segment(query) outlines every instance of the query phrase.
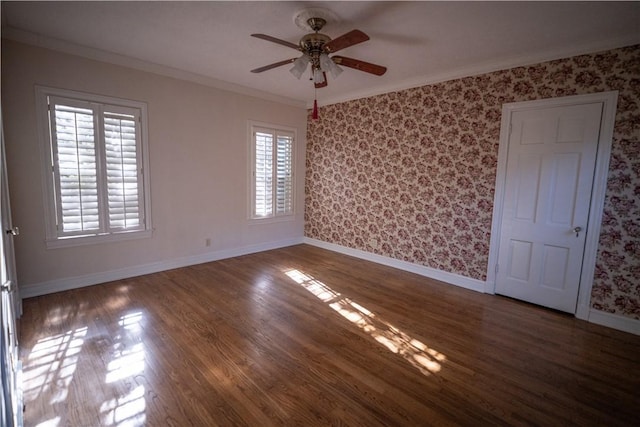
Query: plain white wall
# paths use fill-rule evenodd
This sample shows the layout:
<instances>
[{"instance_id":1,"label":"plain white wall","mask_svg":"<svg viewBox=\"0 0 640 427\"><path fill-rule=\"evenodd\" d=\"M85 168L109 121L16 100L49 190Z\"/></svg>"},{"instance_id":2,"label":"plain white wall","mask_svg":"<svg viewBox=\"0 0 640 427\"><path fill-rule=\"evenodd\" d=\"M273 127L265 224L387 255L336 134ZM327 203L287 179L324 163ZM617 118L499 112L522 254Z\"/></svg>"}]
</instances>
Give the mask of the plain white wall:
<instances>
[{"instance_id":1,"label":"plain white wall","mask_svg":"<svg viewBox=\"0 0 640 427\"><path fill-rule=\"evenodd\" d=\"M100 62L11 41L2 40L2 103L13 220L22 232L15 242L18 277L21 288L38 286L44 283L179 259L206 256L207 252L215 253L303 238L304 204L304 179L307 112L305 108L282 104L154 74ZM155 231L152 238L71 248L45 249L45 242L41 154L36 125L35 84L146 102L148 106L152 220ZM249 119L297 128L295 219L291 221L256 224L248 220L249 149L247 124ZM211 247L204 246L206 238L211 238Z\"/></svg>"}]
</instances>

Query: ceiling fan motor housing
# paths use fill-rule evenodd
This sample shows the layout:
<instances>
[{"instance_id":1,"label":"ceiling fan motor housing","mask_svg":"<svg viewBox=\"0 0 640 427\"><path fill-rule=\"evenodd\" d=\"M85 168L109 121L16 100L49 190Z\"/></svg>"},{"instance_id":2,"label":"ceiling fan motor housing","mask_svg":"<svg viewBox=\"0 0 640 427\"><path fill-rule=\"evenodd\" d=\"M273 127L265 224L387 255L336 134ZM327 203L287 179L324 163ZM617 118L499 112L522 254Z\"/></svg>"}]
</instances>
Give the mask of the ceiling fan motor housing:
<instances>
[{"instance_id":1,"label":"ceiling fan motor housing","mask_svg":"<svg viewBox=\"0 0 640 427\"><path fill-rule=\"evenodd\" d=\"M299 43L301 49L305 53L313 57L313 53L319 55L322 51L323 46L332 39L330 37L324 34L318 33L311 33L302 37Z\"/></svg>"}]
</instances>

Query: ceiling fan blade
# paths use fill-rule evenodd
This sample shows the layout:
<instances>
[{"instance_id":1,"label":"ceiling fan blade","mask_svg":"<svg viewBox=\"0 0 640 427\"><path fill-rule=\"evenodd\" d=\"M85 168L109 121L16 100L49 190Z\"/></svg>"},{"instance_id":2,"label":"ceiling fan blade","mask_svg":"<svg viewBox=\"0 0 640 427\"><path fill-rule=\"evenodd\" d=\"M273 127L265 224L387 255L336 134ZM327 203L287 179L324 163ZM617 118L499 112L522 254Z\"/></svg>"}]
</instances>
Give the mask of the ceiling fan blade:
<instances>
[{"instance_id":1,"label":"ceiling fan blade","mask_svg":"<svg viewBox=\"0 0 640 427\"><path fill-rule=\"evenodd\" d=\"M299 46L296 44L283 40L268 35L262 34L251 34L251 36L278 44L292 48L298 50L300 50Z\"/></svg>"},{"instance_id":2,"label":"ceiling fan blade","mask_svg":"<svg viewBox=\"0 0 640 427\"><path fill-rule=\"evenodd\" d=\"M328 83L325 71L324 73L323 71L323 81L320 83L314 83L316 89L317 88L322 88L327 86L328 84Z\"/></svg>"},{"instance_id":3,"label":"ceiling fan blade","mask_svg":"<svg viewBox=\"0 0 640 427\"><path fill-rule=\"evenodd\" d=\"M282 66L288 64L292 63L298 58L293 58L281 61L268 65L258 68L251 70L252 73L259 73L265 71Z\"/></svg>"},{"instance_id":4,"label":"ceiling fan blade","mask_svg":"<svg viewBox=\"0 0 640 427\"><path fill-rule=\"evenodd\" d=\"M366 34L359 30L353 30L328 42L323 46L323 50L327 53L333 53L346 48L365 41L369 40L369 38Z\"/></svg>"},{"instance_id":5,"label":"ceiling fan blade","mask_svg":"<svg viewBox=\"0 0 640 427\"><path fill-rule=\"evenodd\" d=\"M386 67L370 63L356 59L340 56L334 56L330 58L336 63L336 64L380 76L384 74L387 70Z\"/></svg>"}]
</instances>

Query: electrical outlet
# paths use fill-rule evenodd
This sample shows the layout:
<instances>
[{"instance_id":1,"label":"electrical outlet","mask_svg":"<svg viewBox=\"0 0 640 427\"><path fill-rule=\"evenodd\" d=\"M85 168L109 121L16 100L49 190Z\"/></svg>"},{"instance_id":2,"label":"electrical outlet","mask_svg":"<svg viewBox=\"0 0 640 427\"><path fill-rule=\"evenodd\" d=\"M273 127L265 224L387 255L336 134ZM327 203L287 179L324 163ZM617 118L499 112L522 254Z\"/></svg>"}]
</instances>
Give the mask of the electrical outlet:
<instances>
[{"instance_id":1,"label":"electrical outlet","mask_svg":"<svg viewBox=\"0 0 640 427\"><path fill-rule=\"evenodd\" d=\"M210 238L206 238L205 241L205 245L206 247L210 247L211 245L211 240Z\"/></svg>"}]
</instances>

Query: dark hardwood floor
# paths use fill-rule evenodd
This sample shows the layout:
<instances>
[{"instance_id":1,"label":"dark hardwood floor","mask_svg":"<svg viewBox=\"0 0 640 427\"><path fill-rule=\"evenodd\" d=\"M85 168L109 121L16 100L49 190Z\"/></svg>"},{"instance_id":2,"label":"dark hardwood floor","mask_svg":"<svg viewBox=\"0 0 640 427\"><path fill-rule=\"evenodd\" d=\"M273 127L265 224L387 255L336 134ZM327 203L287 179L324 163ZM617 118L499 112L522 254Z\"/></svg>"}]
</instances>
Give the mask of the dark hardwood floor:
<instances>
[{"instance_id":1,"label":"dark hardwood floor","mask_svg":"<svg viewBox=\"0 0 640 427\"><path fill-rule=\"evenodd\" d=\"M21 354L24 365L25 421L26 426L189 426L348 425L352 426L483 425L637 425L640 419L640 337L591 324L560 313L497 296L485 295L307 245L299 245L25 300L21 329Z\"/></svg>"}]
</instances>

